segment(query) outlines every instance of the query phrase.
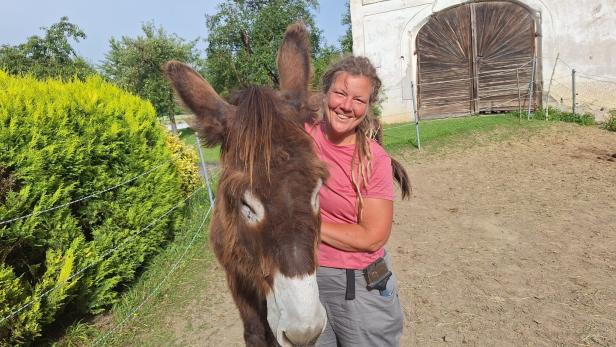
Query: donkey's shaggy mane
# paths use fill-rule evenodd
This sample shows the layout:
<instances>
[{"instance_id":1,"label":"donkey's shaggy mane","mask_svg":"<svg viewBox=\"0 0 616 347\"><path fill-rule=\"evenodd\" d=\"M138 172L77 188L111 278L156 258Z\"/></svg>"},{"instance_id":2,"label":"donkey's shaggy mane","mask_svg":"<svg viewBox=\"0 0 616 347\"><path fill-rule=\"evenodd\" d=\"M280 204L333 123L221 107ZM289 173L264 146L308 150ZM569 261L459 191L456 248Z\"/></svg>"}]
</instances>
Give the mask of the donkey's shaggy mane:
<instances>
[{"instance_id":1,"label":"donkey's shaggy mane","mask_svg":"<svg viewBox=\"0 0 616 347\"><path fill-rule=\"evenodd\" d=\"M238 128L238 133L236 151L236 158L246 163L247 172L251 187L253 183L253 176L255 165L255 161L259 158L263 158L263 163L267 179L270 180L270 172L272 145L272 129L274 122L274 118L277 114L273 91L271 89L262 87L249 87L240 92L241 97L237 112L237 118L235 123Z\"/></svg>"},{"instance_id":2,"label":"donkey's shaggy mane","mask_svg":"<svg viewBox=\"0 0 616 347\"><path fill-rule=\"evenodd\" d=\"M243 167L249 179L251 188L254 182L255 170L261 169L270 183L272 165L280 159L272 156L287 154L275 150L272 145L272 137L306 137L305 132L299 126L298 119L311 117L301 117L297 114L311 113L304 103L297 103L296 98L292 98L287 95L281 95L276 91L268 87L251 86L235 92L232 97L232 104L237 105L237 111L231 125L234 133L238 134L236 138L227 141L223 155L225 160L235 163L237 167Z\"/></svg>"}]
</instances>

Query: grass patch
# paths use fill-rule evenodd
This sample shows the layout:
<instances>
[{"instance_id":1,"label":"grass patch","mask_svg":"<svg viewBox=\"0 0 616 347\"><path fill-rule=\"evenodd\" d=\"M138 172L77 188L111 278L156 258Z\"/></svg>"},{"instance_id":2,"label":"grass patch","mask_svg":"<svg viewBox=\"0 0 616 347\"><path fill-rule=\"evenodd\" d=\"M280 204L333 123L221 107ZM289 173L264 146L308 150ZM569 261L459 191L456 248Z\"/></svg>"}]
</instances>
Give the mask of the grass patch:
<instances>
[{"instance_id":1,"label":"grass patch","mask_svg":"<svg viewBox=\"0 0 616 347\"><path fill-rule=\"evenodd\" d=\"M205 285L197 280L203 269L212 266L215 258L208 248L207 229L210 216L207 213L210 205L206 188L194 194L186 208L186 215L183 229L168 246L150 262L147 269L129 290L123 294L122 299L106 314L98 316L88 322L79 322L68 328L64 337L52 345L61 347L94 345L101 346L125 346L134 345L136 341L150 340L153 345L170 345L173 341L173 337L166 324L166 317L182 307L188 307L193 297L187 294L197 292L197 287Z\"/></svg>"},{"instance_id":2,"label":"grass patch","mask_svg":"<svg viewBox=\"0 0 616 347\"><path fill-rule=\"evenodd\" d=\"M564 112L555 108L549 107L547 115L548 120L553 121L559 121L573 123L586 126L591 125L595 125L595 119L593 115L589 113L584 113L582 114L578 113L574 114L569 112ZM545 110L541 109L534 113L533 118L541 120L545 120L546 116Z\"/></svg>"},{"instance_id":3,"label":"grass patch","mask_svg":"<svg viewBox=\"0 0 616 347\"><path fill-rule=\"evenodd\" d=\"M458 141L464 139L471 139L475 135L482 133L494 132L494 137L501 140L509 136L515 136L515 130L525 129L529 130L541 128L545 126L546 122L534 120L527 121L526 119L521 120L515 115L509 114L494 116L475 116L459 118L453 118L421 121L419 125L420 131L420 139L422 148L433 149L453 144ZM384 126L384 146L388 151L397 152L404 150L418 147L415 127L415 123L400 123L396 124L388 124ZM510 130L506 131L495 132L497 130Z\"/></svg>"},{"instance_id":4,"label":"grass patch","mask_svg":"<svg viewBox=\"0 0 616 347\"><path fill-rule=\"evenodd\" d=\"M603 127L607 130L616 132L616 109L611 109L609 112L609 116L608 116L606 121L603 125Z\"/></svg>"},{"instance_id":5,"label":"grass patch","mask_svg":"<svg viewBox=\"0 0 616 347\"><path fill-rule=\"evenodd\" d=\"M196 136L193 130L189 128L179 129L179 135L181 140L188 145L194 148L197 146L196 141ZM204 160L209 163L218 162L220 155L220 146L217 146L213 148L207 148L203 147Z\"/></svg>"}]
</instances>

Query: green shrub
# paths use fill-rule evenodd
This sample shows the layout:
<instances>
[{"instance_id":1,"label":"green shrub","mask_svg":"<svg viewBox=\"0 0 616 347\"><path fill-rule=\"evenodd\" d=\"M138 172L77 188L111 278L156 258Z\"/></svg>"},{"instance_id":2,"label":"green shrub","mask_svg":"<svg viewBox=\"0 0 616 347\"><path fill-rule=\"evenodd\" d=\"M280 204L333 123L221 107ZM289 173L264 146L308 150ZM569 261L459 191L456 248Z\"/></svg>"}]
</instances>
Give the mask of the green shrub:
<instances>
[{"instance_id":1,"label":"green shrub","mask_svg":"<svg viewBox=\"0 0 616 347\"><path fill-rule=\"evenodd\" d=\"M595 125L595 119L593 115L589 113L584 113L582 114L578 113L574 114L569 112L564 112L558 109L549 106L548 119L552 121L559 121L575 123L582 125ZM545 119L545 111L542 109L536 111L533 117L536 119Z\"/></svg>"},{"instance_id":2,"label":"green shrub","mask_svg":"<svg viewBox=\"0 0 616 347\"><path fill-rule=\"evenodd\" d=\"M181 148L166 142L166 132L158 125L152 105L109 84L99 77L65 83L54 80L38 81L32 78L11 77L0 70L0 320L0 345L30 344L42 334L44 327L63 315L88 314L99 312L118 300L119 291L133 280L146 262L169 240L180 225L181 209L164 214L182 201L196 184L187 162L195 160ZM79 202L44 213L36 213L101 191L116 185L120 186ZM31 213L35 215L8 223L1 222Z\"/></svg>"},{"instance_id":3,"label":"green shrub","mask_svg":"<svg viewBox=\"0 0 616 347\"><path fill-rule=\"evenodd\" d=\"M604 126L604 128L610 131L615 131L616 133L616 109L610 109L608 113L609 115L606 120L606 121L603 126Z\"/></svg>"},{"instance_id":4,"label":"green shrub","mask_svg":"<svg viewBox=\"0 0 616 347\"><path fill-rule=\"evenodd\" d=\"M185 144L178 135L168 134L165 141L165 145L173 155L173 162L177 169L182 182L182 188L187 193L194 191L202 182L202 180L197 169L196 168L198 164L198 157L195 149Z\"/></svg>"}]
</instances>

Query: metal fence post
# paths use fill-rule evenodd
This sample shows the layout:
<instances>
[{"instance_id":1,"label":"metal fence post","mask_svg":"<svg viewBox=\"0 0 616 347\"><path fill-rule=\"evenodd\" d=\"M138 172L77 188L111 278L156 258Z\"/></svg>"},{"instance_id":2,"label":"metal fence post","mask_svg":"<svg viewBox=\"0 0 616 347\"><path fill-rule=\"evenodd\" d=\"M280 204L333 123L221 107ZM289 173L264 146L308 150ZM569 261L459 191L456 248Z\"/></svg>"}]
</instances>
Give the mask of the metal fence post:
<instances>
[{"instance_id":1,"label":"metal fence post","mask_svg":"<svg viewBox=\"0 0 616 347\"><path fill-rule=\"evenodd\" d=\"M519 81L519 68L516 68L517 89L518 93L518 118L521 123L521 97Z\"/></svg>"},{"instance_id":2,"label":"metal fence post","mask_svg":"<svg viewBox=\"0 0 616 347\"><path fill-rule=\"evenodd\" d=\"M412 100L414 116L415 120L416 130L416 136L418 149L421 150L420 132L419 127L419 116L417 110L415 88L414 84L411 80L411 86Z\"/></svg>"},{"instance_id":3,"label":"metal fence post","mask_svg":"<svg viewBox=\"0 0 616 347\"><path fill-rule=\"evenodd\" d=\"M575 117L576 109L576 99L575 76L576 70L574 69L572 69L572 113Z\"/></svg>"},{"instance_id":4,"label":"metal fence post","mask_svg":"<svg viewBox=\"0 0 616 347\"><path fill-rule=\"evenodd\" d=\"M545 101L545 120L547 121L549 118L549 107L548 105L549 101L549 97L554 74L555 74L555 70L557 65L560 53L557 53L552 72L549 83L548 90Z\"/></svg>"},{"instance_id":5,"label":"metal fence post","mask_svg":"<svg viewBox=\"0 0 616 347\"><path fill-rule=\"evenodd\" d=\"M199 154L201 169L203 170L208 193L209 200L212 207L214 206L214 201L213 194L211 188L211 182L209 176L209 175L202 150L201 142L200 141L199 136L195 134L196 141L198 153Z\"/></svg>"},{"instance_id":6,"label":"metal fence post","mask_svg":"<svg viewBox=\"0 0 616 347\"><path fill-rule=\"evenodd\" d=\"M536 55L533 59L532 69L530 86L529 93L529 103L527 116L527 120L530 120L530 114L532 106L534 99L534 85L535 79L536 63L537 57L536 59Z\"/></svg>"}]
</instances>

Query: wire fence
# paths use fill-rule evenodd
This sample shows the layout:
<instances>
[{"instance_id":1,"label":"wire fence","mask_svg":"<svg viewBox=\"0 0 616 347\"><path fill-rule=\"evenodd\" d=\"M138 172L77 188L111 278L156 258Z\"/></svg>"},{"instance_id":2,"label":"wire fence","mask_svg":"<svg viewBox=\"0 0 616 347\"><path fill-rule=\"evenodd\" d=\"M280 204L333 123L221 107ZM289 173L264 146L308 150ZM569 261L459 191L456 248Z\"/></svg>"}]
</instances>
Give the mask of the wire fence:
<instances>
[{"instance_id":1,"label":"wire fence","mask_svg":"<svg viewBox=\"0 0 616 347\"><path fill-rule=\"evenodd\" d=\"M602 122L613 116L616 105L616 77L601 76L580 71L563 59L543 56L543 62L554 59L553 71L543 72L543 79L534 80L538 75L536 57L521 64L516 60L508 62L496 62L503 65L498 69L490 68L477 72L476 76L465 77L461 76L440 80L411 82L410 91L413 108L412 115L415 120L417 144L420 150L420 121L424 112L430 112L429 118L444 118L453 116L460 117L479 113L508 112L526 113L528 120L533 116L533 112L542 109L545 116L549 114L548 106L566 112L591 114L595 121ZM433 89L420 99L416 92L427 88ZM448 93L446 87L432 85L454 85L453 92ZM468 84L468 91L459 83ZM483 88L470 88L474 84ZM383 130L395 129L395 126Z\"/></svg>"},{"instance_id":2,"label":"wire fence","mask_svg":"<svg viewBox=\"0 0 616 347\"><path fill-rule=\"evenodd\" d=\"M105 334L97 339L92 344L92 346L104 345L108 338L112 335L121 331L121 330L126 323L135 316L136 312L140 310L151 298L158 294L162 286L179 267L183 263L184 259L202 230L212 210L213 206L210 207L194 233L190 241L178 259L169 270L164 277L146 296L142 302L133 309L117 324Z\"/></svg>"},{"instance_id":3,"label":"wire fence","mask_svg":"<svg viewBox=\"0 0 616 347\"><path fill-rule=\"evenodd\" d=\"M62 208L67 207L76 203L88 200L96 197L100 197L104 193L111 191L126 185L144 176L148 175L152 172L160 168L165 165L169 164L171 161L169 160L148 170L147 171L113 186L90 194L86 196L73 200L69 202L38 211L35 211L31 213L17 217L2 221L0 221L0 226L6 225L16 221L36 216Z\"/></svg>"},{"instance_id":4,"label":"wire fence","mask_svg":"<svg viewBox=\"0 0 616 347\"><path fill-rule=\"evenodd\" d=\"M549 78L544 80L544 88L550 87L549 92L544 95L544 108L553 107L563 111L574 113L587 113L592 115L596 121L601 122L607 120L610 110L616 109L616 77L600 76L586 73L582 70L578 69L572 64L559 57L555 57L554 62L553 73Z\"/></svg>"},{"instance_id":5,"label":"wire fence","mask_svg":"<svg viewBox=\"0 0 616 347\"><path fill-rule=\"evenodd\" d=\"M71 280L90 268L98 264L105 259L119 250L130 241L152 227L158 222L182 205L204 187L200 187L194 191L186 198L178 203L156 218L144 227L140 229L114 247L106 251L93 262L70 275L60 283L28 301L27 303L16 309L0 319L0 324L18 314L18 313L31 306L35 303L46 297L51 293L61 288Z\"/></svg>"},{"instance_id":6,"label":"wire fence","mask_svg":"<svg viewBox=\"0 0 616 347\"><path fill-rule=\"evenodd\" d=\"M44 299L51 294L69 284L70 281L92 268L122 249L138 236L147 230L154 227L168 215L182 206L204 189L208 188L210 207L186 248L181 256L167 274L167 275L154 289L150 294L134 311L140 309L150 297L156 294L162 285L179 266L186 254L195 242L199 232L203 227L213 207L213 199L211 186L217 179L220 174L220 169L209 170L205 163L201 163L201 168L206 171L201 173L208 179L204 179L204 184L196 189L185 198L155 218L144 227L134 232L128 237L124 239L113 247L107 250L87 265L75 271L54 286L38 295L33 296L24 303L10 310L8 314L0 317L0 326L28 308ZM112 191L129 184L148 175L157 170L171 163L170 159L140 174L112 186L71 201L44 209L8 219L0 222L0 226L5 226L17 221L35 217L88 200L93 199L100 198L104 193ZM133 313L124 319L121 323L106 334L102 339L106 338L126 322ZM199 146L200 157L203 158L200 147Z\"/></svg>"},{"instance_id":7,"label":"wire fence","mask_svg":"<svg viewBox=\"0 0 616 347\"><path fill-rule=\"evenodd\" d=\"M522 97L526 104L531 104L535 99L535 95L543 95L543 107L554 105L562 109L566 109L568 103L578 106L580 111L590 111L594 112L606 110L612 107L616 108L616 79L612 80L606 77L577 72L578 81L569 77L575 72L575 68L563 61L557 59L555 70L549 81L544 79L542 84L532 80L528 83L519 84L519 79L500 79L496 88L491 88L489 93L480 94L476 97L467 99L463 101L450 101L456 97L463 97L467 95L449 95L421 100L425 102L441 102L449 106L458 104L462 105L486 100L492 97L501 97L517 93L517 96L506 100L491 104L490 107L495 109L518 103L521 109ZM181 265L196 240L212 210L213 200L211 205L205 216L195 231L190 241L178 259L159 283L153 287L141 302L137 305L106 333L93 342L94 346L104 345L111 336L121 331L126 324L135 317L137 312L148 302L160 292L163 286ZM495 69L478 73L478 77L461 78L421 83L416 86L423 86L461 82L469 82L478 78L498 76L518 76L522 73L535 75L534 58L527 62L514 68ZM400 128L412 126L408 123L383 129L384 132ZM215 173L209 175L213 181L220 173L220 169ZM204 167L203 171L207 178L208 172ZM551 89L546 90L548 81ZM469 109L468 114L474 114ZM585 83L590 81L594 83Z\"/></svg>"},{"instance_id":8,"label":"wire fence","mask_svg":"<svg viewBox=\"0 0 616 347\"><path fill-rule=\"evenodd\" d=\"M499 80L503 87L490 89L491 93L481 95L461 101L450 101L458 97L465 97L466 95L447 95L423 99L422 102L431 102L448 106L455 105L468 105L473 102L479 102L491 97L499 97L512 94L507 92L517 91L518 96L491 105L492 109L520 102L522 90L527 100L534 100L535 94L543 93L543 107L553 106L563 110L570 109L576 112L591 112L600 121L609 109L616 108L616 78L594 75L579 71L572 65L557 57L550 80L543 79L543 89L537 84L539 88L535 89L530 85L523 84L513 88L513 83L518 81L511 79ZM171 276L181 265L193 245L211 213L214 203L210 186L220 173L220 169L211 170L202 165L202 171L206 179L205 184L197 189L184 199L154 219L148 224L103 253L94 261L74 272L60 283L40 294L33 297L27 302L13 309L6 315L0 318L0 324L14 317L24 310L43 299L89 269L95 266L121 249L135 238L150 228L191 199L199 192L205 188L209 190L210 207L180 256L164 277L149 293L140 304L133 309L116 325L95 341L94 345L104 344L109 337L118 331L153 297L158 293ZM22 220L35 217L88 200L99 198L104 194L146 177L155 171L169 164L170 160L153 167L142 173L112 186L71 201L0 221L0 227ZM485 75L496 76L510 76L522 72L534 74L533 60L514 68L493 69L485 72L479 72L479 77L457 78L416 84L416 87L460 82L470 82ZM413 125L409 123L382 129L384 132ZM419 148L419 123L416 123L418 143ZM204 156L200 152L201 164ZM473 114L470 108L466 114Z\"/></svg>"}]
</instances>

